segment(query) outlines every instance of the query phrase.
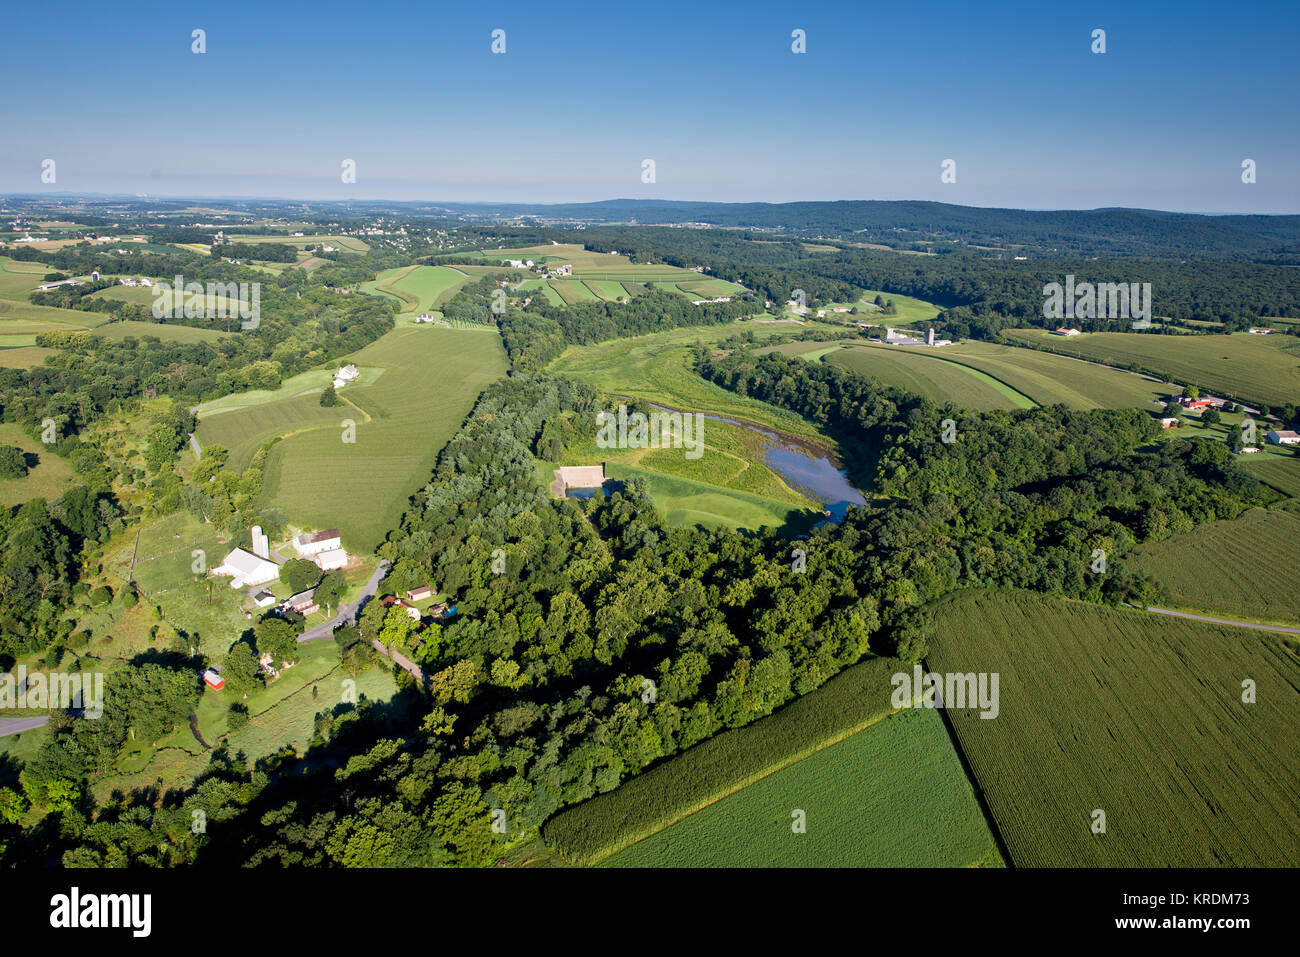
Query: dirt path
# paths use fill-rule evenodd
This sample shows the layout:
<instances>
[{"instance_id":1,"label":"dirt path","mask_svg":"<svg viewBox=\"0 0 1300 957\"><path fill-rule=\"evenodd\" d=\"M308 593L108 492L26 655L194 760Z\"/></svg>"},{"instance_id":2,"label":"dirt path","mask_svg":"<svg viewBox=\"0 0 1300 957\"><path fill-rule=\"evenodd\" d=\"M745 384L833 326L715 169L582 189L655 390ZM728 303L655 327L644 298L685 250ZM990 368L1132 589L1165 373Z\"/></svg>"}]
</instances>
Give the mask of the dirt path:
<instances>
[{"instance_id":1,"label":"dirt path","mask_svg":"<svg viewBox=\"0 0 1300 957\"><path fill-rule=\"evenodd\" d=\"M1243 628L1290 634L1300 634L1300 628L1288 627L1244 622L1232 619L1213 617L1153 607L1145 607L1145 611L1174 617Z\"/></svg>"}]
</instances>

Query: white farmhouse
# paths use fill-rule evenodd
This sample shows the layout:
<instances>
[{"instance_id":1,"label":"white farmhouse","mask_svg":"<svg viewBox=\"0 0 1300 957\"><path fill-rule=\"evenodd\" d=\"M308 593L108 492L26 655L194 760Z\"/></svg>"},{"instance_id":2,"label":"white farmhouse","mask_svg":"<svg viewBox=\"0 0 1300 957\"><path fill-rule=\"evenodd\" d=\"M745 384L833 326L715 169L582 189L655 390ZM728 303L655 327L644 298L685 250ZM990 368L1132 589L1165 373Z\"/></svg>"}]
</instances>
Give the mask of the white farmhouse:
<instances>
[{"instance_id":1,"label":"white farmhouse","mask_svg":"<svg viewBox=\"0 0 1300 957\"><path fill-rule=\"evenodd\" d=\"M347 384L355 380L359 377L359 373L355 365L350 364L343 367L336 372L333 381L333 388L337 390L342 388Z\"/></svg>"}]
</instances>

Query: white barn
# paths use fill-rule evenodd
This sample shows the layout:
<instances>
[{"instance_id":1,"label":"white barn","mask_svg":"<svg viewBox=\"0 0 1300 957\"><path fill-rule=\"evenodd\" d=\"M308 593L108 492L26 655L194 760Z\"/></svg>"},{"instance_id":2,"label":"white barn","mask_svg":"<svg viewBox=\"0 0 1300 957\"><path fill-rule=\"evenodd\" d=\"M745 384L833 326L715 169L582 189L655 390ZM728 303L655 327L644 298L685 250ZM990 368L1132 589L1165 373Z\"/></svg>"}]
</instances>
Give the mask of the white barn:
<instances>
[{"instance_id":1,"label":"white barn","mask_svg":"<svg viewBox=\"0 0 1300 957\"><path fill-rule=\"evenodd\" d=\"M349 561L346 551L341 548L335 548L318 552L313 559L320 569L324 571L345 567Z\"/></svg>"},{"instance_id":2,"label":"white barn","mask_svg":"<svg viewBox=\"0 0 1300 957\"><path fill-rule=\"evenodd\" d=\"M341 537L338 529L330 529L321 531L300 534L293 541L294 548L298 555L305 558L311 558L323 552L341 549Z\"/></svg>"},{"instance_id":3,"label":"white barn","mask_svg":"<svg viewBox=\"0 0 1300 957\"><path fill-rule=\"evenodd\" d=\"M277 579L279 574L279 567L276 563L259 557L239 547L228 554L221 565L213 569L213 574L220 576L231 576L231 588L261 585Z\"/></svg>"}]
</instances>

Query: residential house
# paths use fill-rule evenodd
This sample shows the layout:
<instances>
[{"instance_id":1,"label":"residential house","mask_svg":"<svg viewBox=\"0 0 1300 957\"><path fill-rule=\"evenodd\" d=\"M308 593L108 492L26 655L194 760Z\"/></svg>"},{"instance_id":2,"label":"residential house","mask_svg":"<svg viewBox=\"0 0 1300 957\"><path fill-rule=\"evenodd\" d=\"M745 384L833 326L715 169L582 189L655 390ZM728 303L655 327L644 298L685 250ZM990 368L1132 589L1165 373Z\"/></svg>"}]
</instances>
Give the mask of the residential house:
<instances>
[{"instance_id":1,"label":"residential house","mask_svg":"<svg viewBox=\"0 0 1300 957\"><path fill-rule=\"evenodd\" d=\"M268 607L276 603L276 596L267 590L261 590L252 595L252 600L255 606L259 608L263 608Z\"/></svg>"},{"instance_id":2,"label":"residential house","mask_svg":"<svg viewBox=\"0 0 1300 957\"><path fill-rule=\"evenodd\" d=\"M355 365L350 364L343 367L336 372L333 381L333 389L340 389L350 382L354 381L359 377L359 373Z\"/></svg>"},{"instance_id":3,"label":"residential house","mask_svg":"<svg viewBox=\"0 0 1300 957\"><path fill-rule=\"evenodd\" d=\"M417 588L406 591L405 597L409 601L419 601L431 598L434 594L433 589L427 586Z\"/></svg>"}]
</instances>

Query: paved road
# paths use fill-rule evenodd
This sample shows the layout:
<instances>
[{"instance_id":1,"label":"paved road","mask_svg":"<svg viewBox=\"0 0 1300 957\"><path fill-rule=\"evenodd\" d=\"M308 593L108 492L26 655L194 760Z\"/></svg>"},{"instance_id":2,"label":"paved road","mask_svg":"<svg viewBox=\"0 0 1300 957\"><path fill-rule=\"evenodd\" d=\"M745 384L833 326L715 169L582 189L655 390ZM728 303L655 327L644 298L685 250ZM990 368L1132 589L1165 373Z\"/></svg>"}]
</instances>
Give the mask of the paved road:
<instances>
[{"instance_id":1,"label":"paved road","mask_svg":"<svg viewBox=\"0 0 1300 957\"><path fill-rule=\"evenodd\" d=\"M0 719L0 737L17 734L43 726L49 721L49 715L44 716L16 719Z\"/></svg>"},{"instance_id":2,"label":"paved road","mask_svg":"<svg viewBox=\"0 0 1300 957\"><path fill-rule=\"evenodd\" d=\"M202 452L199 442L193 433L189 433L189 442L197 458L201 458Z\"/></svg>"},{"instance_id":3,"label":"paved road","mask_svg":"<svg viewBox=\"0 0 1300 957\"><path fill-rule=\"evenodd\" d=\"M1146 611L1169 616L1205 622L1252 629L1293 634L1300 634L1300 628L1296 628L1250 623L1229 619L1211 617L1147 606Z\"/></svg>"},{"instance_id":4,"label":"paved road","mask_svg":"<svg viewBox=\"0 0 1300 957\"><path fill-rule=\"evenodd\" d=\"M370 578L362 594L355 603L341 605L335 617L328 622L311 628L298 637L298 642L304 642L332 637L333 631L344 624L355 623L360 606L375 595L380 581L388 571L391 564L386 558L380 564Z\"/></svg>"}]
</instances>

